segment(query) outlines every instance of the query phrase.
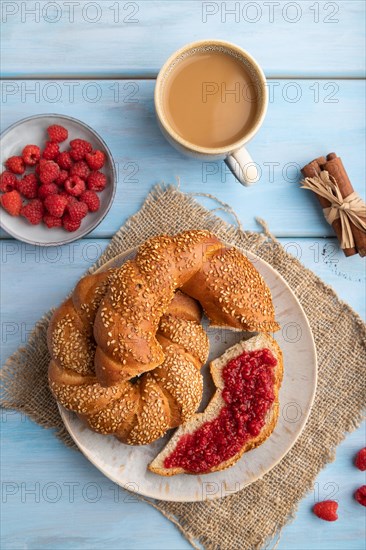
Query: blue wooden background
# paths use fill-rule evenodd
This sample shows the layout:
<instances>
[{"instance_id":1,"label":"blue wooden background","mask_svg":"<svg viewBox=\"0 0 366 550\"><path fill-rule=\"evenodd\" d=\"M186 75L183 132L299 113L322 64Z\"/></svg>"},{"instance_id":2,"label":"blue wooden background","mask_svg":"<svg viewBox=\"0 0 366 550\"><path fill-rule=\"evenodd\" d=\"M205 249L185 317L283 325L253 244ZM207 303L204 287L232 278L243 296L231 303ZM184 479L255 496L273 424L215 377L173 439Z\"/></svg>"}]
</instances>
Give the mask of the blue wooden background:
<instances>
[{"instance_id":1,"label":"blue wooden background","mask_svg":"<svg viewBox=\"0 0 366 550\"><path fill-rule=\"evenodd\" d=\"M362 0L277 2L121 1L38 2L17 0L1 2L2 40L1 129L21 118L38 113L64 113L81 119L96 129L108 143L118 165L118 188L114 205L104 222L84 240L56 249L44 249L18 243L1 232L2 276L2 362L24 341L41 314L61 301L85 270L96 260L120 225L138 209L152 185L160 181L175 182L179 175L183 192L210 192L235 208L245 228L258 229L255 216L263 217L288 251L296 255L337 291L360 315L365 316L365 262L357 256L345 260L312 195L298 188L299 167L314 157L334 150L342 157L357 191L364 195L365 167L365 35L365 4ZM171 523L150 506L131 497L100 474L83 456L64 447L49 433L14 411L4 411L1 420L2 452L2 549L183 549L191 547ZM225 169L224 163L206 163L182 157L165 142L155 123L153 104L154 77L168 55L188 41L210 37L230 40L249 50L264 68L269 83L270 103L264 126L248 147L261 168L261 181L252 188L242 188ZM279 550L348 550L365 548L365 510L352 499L352 492L365 481L363 474L353 467L354 454L365 444L365 426L346 437L337 450L336 460L319 474L313 491L301 502L295 520L283 530ZM336 498L339 502L339 521L333 524L322 522L310 513L315 499ZM210 199L197 199L211 208Z\"/></svg>"}]
</instances>

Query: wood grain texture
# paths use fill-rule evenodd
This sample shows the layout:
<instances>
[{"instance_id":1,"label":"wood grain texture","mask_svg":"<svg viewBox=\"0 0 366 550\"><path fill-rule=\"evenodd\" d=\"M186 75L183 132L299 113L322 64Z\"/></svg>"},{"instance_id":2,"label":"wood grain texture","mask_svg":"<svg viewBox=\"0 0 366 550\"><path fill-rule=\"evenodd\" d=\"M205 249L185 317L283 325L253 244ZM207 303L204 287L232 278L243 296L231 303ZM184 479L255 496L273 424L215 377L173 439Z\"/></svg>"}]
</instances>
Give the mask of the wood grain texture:
<instances>
[{"instance_id":1,"label":"wood grain texture","mask_svg":"<svg viewBox=\"0 0 366 550\"><path fill-rule=\"evenodd\" d=\"M248 147L262 174L260 182L249 188L243 188L234 178L223 161L205 162L183 156L167 143L156 124L153 101L154 81L24 81L3 81L2 130L23 117L35 114L56 112L76 117L90 125L106 140L117 164L118 182L116 197L110 212L101 225L92 233L92 237L111 237L128 217L138 210L151 186L160 181L175 183L180 177L182 191L210 193L234 207L244 226L257 231L256 215L268 221L271 231L278 236L332 236L333 232L324 219L316 197L299 187L300 168L312 159L333 149L341 156L355 189L364 195L365 147L364 121L365 107L365 82L356 80L310 80L269 80L270 100L268 113L263 126ZM211 208L215 206L209 199L198 199Z\"/></svg>"},{"instance_id":2,"label":"wood grain texture","mask_svg":"<svg viewBox=\"0 0 366 550\"><path fill-rule=\"evenodd\" d=\"M364 125L364 54L364 27L365 5L361 0L274 2L212 2L143 0L135 2L104 0L76 4L72 23L67 2L1 1L1 75L10 79L1 83L1 130L20 118L44 112L66 113L87 122L105 138L119 166L119 182L115 203L106 220L88 239L57 249L39 249L13 241L1 233L2 272L1 287L2 309L1 327L2 361L22 343L38 318L53 305L57 305L107 245L107 240L140 206L152 185L159 181L174 182L179 175L184 192L211 192L235 208L245 228L258 229L254 216L264 217L284 245L337 291L338 295L365 317L365 263L357 256L345 260L333 238L329 227L322 218L316 198L298 188L295 169L319 155L334 150L342 157L355 188L364 195L365 148ZM2 481L1 547L5 550L76 550L187 549L191 546L159 512L118 489L79 454L66 448L49 433L14 411L4 411L1 419ZM245 190L226 172L224 163L208 165L181 156L164 141L155 122L153 99L154 80L162 63L173 51L189 41L209 37L228 39L249 50L264 67L273 97L265 124L248 148L264 172L258 185ZM365 482L364 475L351 464L358 449L366 445L365 426L348 436L338 448L336 460L319 474L314 490L300 503L296 519L283 530L278 550L363 550L365 537L364 510L351 498L355 488ZM321 522L310 513L315 499L336 498L340 504L338 523ZM34 77L59 79L55 82L23 80ZM283 171L287 162L295 163L286 179ZM216 207L209 199L197 199L210 208ZM266 163L273 163L273 178Z\"/></svg>"},{"instance_id":3,"label":"wood grain texture","mask_svg":"<svg viewBox=\"0 0 366 550\"><path fill-rule=\"evenodd\" d=\"M83 239L71 244L57 247L39 247L4 238L0 243L3 283L1 287L2 319L2 361L26 341L27 336L36 321L49 309L57 306L72 289L82 275L96 260L110 241L103 239ZM366 279L364 260L357 256L346 258L340 250L335 239L290 238L280 240L287 252L298 258L305 266L310 268L337 292L340 298L348 302L363 318L366 314L363 296Z\"/></svg>"},{"instance_id":4,"label":"wood grain texture","mask_svg":"<svg viewBox=\"0 0 366 550\"><path fill-rule=\"evenodd\" d=\"M187 550L192 547L183 538L175 526L149 505L135 500L134 496L118 488L90 464L82 455L65 447L54 436L29 420L11 411L4 411L2 418L2 430L1 439L3 447L2 460L2 538L1 549L6 550L83 550ZM363 508L353 500L352 495L355 489L364 482L364 475L353 467L352 461L359 448L364 445L364 429L360 428L346 438L337 450L336 461L325 468L318 476L314 490L300 502L296 520L284 529L278 549L283 550L363 550L365 533ZM311 508L315 499L336 498L340 503L339 521L333 524L322 522L312 515Z\"/></svg>"},{"instance_id":5,"label":"wood grain texture","mask_svg":"<svg viewBox=\"0 0 366 550\"><path fill-rule=\"evenodd\" d=\"M185 549L190 547L171 523L164 520L156 510L128 495L99 473L83 456L66 448L47 432L13 411L2 411L2 497L2 548L9 550L20 549L106 549L110 550L133 549ZM2 333L3 360L25 341L27 333L46 309L59 303L86 269L92 264L107 244L107 240L87 239L58 249L37 248L10 240L1 241L3 270L2 301L3 306ZM364 427L347 437L337 451L337 460L322 471L318 477L314 490L300 504L296 521L284 529L278 549L285 550L347 550L362 550L365 533L362 508L352 499L352 493L363 481L363 474L354 468L352 461L357 450L366 444ZM341 298L345 299L363 316L364 304L361 299L365 280L364 264L358 256L345 260L333 239L298 239L281 239L281 243L336 290ZM336 498L340 503L340 520L335 524L322 523L310 513L315 499ZM22 528L19 530L19 510L22 515Z\"/></svg>"},{"instance_id":6,"label":"wood grain texture","mask_svg":"<svg viewBox=\"0 0 366 550\"><path fill-rule=\"evenodd\" d=\"M267 76L332 76L363 77L364 68L359 52L364 50L363 2L356 0L330 2L323 0L316 2L305 0L290 3L285 0L274 2L236 2L156 1L144 0L128 1L100 0L96 2L65 2L61 1L52 3L17 0L3 3L3 56L2 73L4 77L57 75L66 77L95 75L116 77L133 76L155 77L162 64L171 53L188 42L211 37L233 41L250 51L263 67ZM17 53L27 52L26 56Z\"/></svg>"}]
</instances>

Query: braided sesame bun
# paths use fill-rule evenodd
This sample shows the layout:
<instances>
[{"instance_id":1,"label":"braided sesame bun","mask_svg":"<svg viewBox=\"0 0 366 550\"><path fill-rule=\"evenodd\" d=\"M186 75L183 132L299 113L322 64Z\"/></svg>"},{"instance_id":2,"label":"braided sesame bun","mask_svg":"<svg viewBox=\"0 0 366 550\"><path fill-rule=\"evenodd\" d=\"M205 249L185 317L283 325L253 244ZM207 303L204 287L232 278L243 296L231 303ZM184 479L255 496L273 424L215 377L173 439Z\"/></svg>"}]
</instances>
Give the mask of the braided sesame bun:
<instances>
[{"instance_id":1,"label":"braided sesame bun","mask_svg":"<svg viewBox=\"0 0 366 550\"><path fill-rule=\"evenodd\" d=\"M85 277L77 286L72 297L57 310L51 321L48 333L49 348L53 351L49 369L49 383L52 392L58 402L84 419L91 429L102 434L112 434L125 443L133 445L147 444L164 435L169 428L177 427L197 410L202 397L202 376L199 370L208 357L208 338L200 323L202 312L198 302L178 291L161 320L157 335L162 351L163 359L160 366L139 376L136 380L124 380L108 386L102 386L96 375L93 364L93 353L95 349L92 334L92 321L83 326L81 319L93 320L92 312L100 301L106 288L106 282L113 280L115 273L111 270L101 275ZM79 292L86 292L90 300L88 309L80 300Z\"/></svg>"},{"instance_id":2,"label":"braided sesame bun","mask_svg":"<svg viewBox=\"0 0 366 550\"><path fill-rule=\"evenodd\" d=\"M162 436L168 429L177 426L194 414L200 402L202 394L202 380L200 369L207 359L209 342L200 322L203 309L212 324L237 330L264 331L277 330L270 292L260 275L248 259L236 249L226 247L209 231L187 231L174 236L161 235L150 239L140 246L134 259L126 262L120 268L84 277L77 285L72 295L54 314L49 326L48 345L51 356L49 376L51 390L59 403L83 417L91 428L99 433L113 434L127 444L147 444Z\"/></svg>"},{"instance_id":3,"label":"braided sesame bun","mask_svg":"<svg viewBox=\"0 0 366 550\"><path fill-rule=\"evenodd\" d=\"M200 301L206 315L210 319L210 326L223 327L252 332L263 331L267 332L278 330L279 326L275 321L271 293L265 282L248 258L236 248L222 247L204 260L202 266L195 276L186 282L182 288L184 292Z\"/></svg>"}]
</instances>

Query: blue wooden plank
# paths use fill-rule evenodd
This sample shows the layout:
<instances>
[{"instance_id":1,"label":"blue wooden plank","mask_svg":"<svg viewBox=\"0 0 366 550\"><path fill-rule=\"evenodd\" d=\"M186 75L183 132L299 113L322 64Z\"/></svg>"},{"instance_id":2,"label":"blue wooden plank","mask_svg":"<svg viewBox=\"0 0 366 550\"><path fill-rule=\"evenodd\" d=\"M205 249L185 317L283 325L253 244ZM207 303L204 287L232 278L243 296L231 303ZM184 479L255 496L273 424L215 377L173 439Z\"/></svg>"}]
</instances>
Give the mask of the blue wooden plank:
<instances>
[{"instance_id":1,"label":"blue wooden plank","mask_svg":"<svg viewBox=\"0 0 366 550\"><path fill-rule=\"evenodd\" d=\"M4 411L1 420L2 464L2 549L9 550L24 548L31 550L47 549L58 550L89 549L112 550L148 549L181 550L191 548L176 528L145 503L137 502L103 476L81 455L65 447L47 432L23 416L11 411ZM20 345L24 344L34 323L46 309L59 303L81 275L103 251L109 241L101 239L86 239L70 245L53 249L34 247L11 240L1 241L1 255L3 271L1 291L3 360ZM282 550L349 550L362 550L365 532L361 507L352 500L352 492L363 483L363 476L351 463L358 449L365 445L365 430L361 428L346 438L337 451L337 459L319 474L314 490L300 504L296 520L284 529L278 548ZM337 248L334 239L280 239L287 251L293 254L336 289L340 297L348 301L360 314L364 316L364 266L359 256L345 259ZM315 498L329 498L333 489L340 504L340 519L337 524L323 524L312 515L311 508Z\"/></svg>"},{"instance_id":2,"label":"blue wooden plank","mask_svg":"<svg viewBox=\"0 0 366 550\"><path fill-rule=\"evenodd\" d=\"M299 165L334 148L343 158L357 191L364 194L364 82L339 80L334 77L364 77L364 3L360 1L245 2L111 1L80 3L19 1L1 2L3 75L13 80L2 85L2 129L21 117L42 112L62 112L82 119L97 129L106 138L118 163L120 175L116 200L109 216L89 239L55 250L37 249L6 239L1 243L3 264L2 293L2 356L3 360L22 343L43 311L58 303L104 248L108 241L96 237L110 237L126 218L138 209L151 185L161 180L171 182L179 174L183 191L211 192L235 207L245 227L257 229L253 216L265 217L274 233L284 237L281 242L328 283L364 317L364 265L359 257L344 259L334 240L317 238L332 234L320 215L315 199L298 188L290 166L288 178L284 173L288 161ZM113 485L79 455L63 447L52 435L10 410L2 417L2 547L8 549L131 549L183 549L191 547L172 525L146 504L127 501L124 491L115 492ZM274 96L265 125L249 148L264 171L260 185L244 190L222 169L225 165L207 165L181 157L166 144L157 129L154 119L152 97L154 83L136 79L154 78L168 54L188 41L213 36L238 43L258 58L270 80L270 91ZM362 550L365 536L363 509L352 500L352 493L365 479L351 464L356 451L366 443L364 427L351 434L337 450L337 459L319 474L315 491L300 503L296 520L283 530L279 550ZM340 520L335 524L324 524L309 512L315 497L328 498L334 488L340 503ZM80 79L37 83L14 80L33 76ZM39 482L39 503L31 492ZM271 181L268 163L277 163ZM75 497L70 499L70 485L74 483ZM96 502L91 502L98 488L101 496ZM74 9L74 23L70 23L70 9ZM60 500L52 502L57 492L61 490Z\"/></svg>"},{"instance_id":3,"label":"blue wooden plank","mask_svg":"<svg viewBox=\"0 0 366 550\"><path fill-rule=\"evenodd\" d=\"M132 549L143 550L149 549L183 550L191 547L179 534L172 523L162 520L159 512L119 488L106 478L79 453L66 447L51 434L29 420L11 411L4 411L2 417L2 445L4 450L2 454L2 539L1 548L9 550L24 548L31 550L48 549L57 550L80 549Z\"/></svg>"},{"instance_id":4,"label":"blue wooden plank","mask_svg":"<svg viewBox=\"0 0 366 550\"><path fill-rule=\"evenodd\" d=\"M359 52L364 51L364 2L355 0L289 2L282 0L275 2L161 1L140 0L134 1L65 2L29 1L17 0L2 2L2 46L3 56L2 73L4 77L42 76L87 77L155 76L166 58L179 47L191 41L213 37L232 41L249 50L263 66L268 76L345 76L349 77L364 76L364 65Z\"/></svg>"},{"instance_id":5,"label":"blue wooden plank","mask_svg":"<svg viewBox=\"0 0 366 550\"><path fill-rule=\"evenodd\" d=\"M2 418L2 526L2 550L16 550L25 548L29 550L93 550L184 550L191 547L171 522L163 519L159 512L143 502L139 502L114 485L89 463L81 454L67 448L46 431L27 419L11 411L4 411ZM283 530L278 550L363 550L365 533L364 509L351 498L354 490L364 482L364 475L353 466L352 461L358 449L365 445L365 431L363 426L348 437L338 448L335 462L327 466L318 476L314 488L300 504L295 520ZM312 515L311 508L315 500L330 497L332 493L339 502L339 521L333 524L326 524Z\"/></svg>"},{"instance_id":6,"label":"blue wooden plank","mask_svg":"<svg viewBox=\"0 0 366 550\"><path fill-rule=\"evenodd\" d=\"M295 236L317 237L334 235L325 221L316 198L309 192L299 188L299 168L311 159L333 150L341 156L356 190L362 195L364 191L365 151L364 117L365 113L365 82L357 80L333 80L328 81L314 80L269 80L270 100L268 113L263 126L248 147L262 174L260 182L250 188L244 188L237 183L223 162L204 162L181 155L166 142L156 124L153 103L154 81L23 81L3 81L3 88L1 122L2 129L22 118L33 114L58 112L76 117L89 124L99 132L109 145L117 163L119 178L116 196L111 210L101 225L93 232L92 237L109 237L139 208L151 186L160 181L175 183L180 176L182 191L212 193L222 200L234 206L245 228L257 229L256 216L266 219L273 233L280 237ZM208 206L215 205L206 199L198 199Z\"/></svg>"},{"instance_id":7,"label":"blue wooden plank","mask_svg":"<svg viewBox=\"0 0 366 550\"><path fill-rule=\"evenodd\" d=\"M354 491L365 482L365 475L354 467L353 461L356 454L366 443L366 427L365 422L358 430L348 436L345 440L337 449L335 461L324 468L317 477L314 488L300 503L295 520L283 530L278 550L364 550L365 546L366 528L364 510L353 498ZM311 508L317 500L324 500L329 498L337 500L339 506L338 511L339 521L331 523L323 522L311 514Z\"/></svg>"},{"instance_id":8,"label":"blue wooden plank","mask_svg":"<svg viewBox=\"0 0 366 550\"><path fill-rule=\"evenodd\" d=\"M1 296L2 310L2 356L3 360L19 346L24 344L31 329L44 312L60 303L82 275L96 260L109 242L103 239L85 239L60 247L48 248L35 246L12 240L1 240L2 278ZM305 266L309 267L336 290L341 298L348 303L365 319L365 275L364 261L358 255L346 259L339 248L336 240L297 238L290 239L280 239L288 252L298 258Z\"/></svg>"}]
</instances>

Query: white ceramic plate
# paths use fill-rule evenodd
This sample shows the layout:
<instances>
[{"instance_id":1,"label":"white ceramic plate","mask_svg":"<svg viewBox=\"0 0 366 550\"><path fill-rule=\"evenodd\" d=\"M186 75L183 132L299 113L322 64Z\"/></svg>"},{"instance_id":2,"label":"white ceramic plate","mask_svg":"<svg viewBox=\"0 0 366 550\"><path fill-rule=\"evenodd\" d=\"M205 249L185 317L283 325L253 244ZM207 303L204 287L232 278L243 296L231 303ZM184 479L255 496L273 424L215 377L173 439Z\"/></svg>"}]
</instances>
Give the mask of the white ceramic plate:
<instances>
[{"instance_id":1,"label":"white ceramic plate","mask_svg":"<svg viewBox=\"0 0 366 550\"><path fill-rule=\"evenodd\" d=\"M98 211L94 213L90 213L83 219L80 227L77 231L70 233L62 228L47 228L43 223L33 226L21 217L12 217L1 207L0 225L8 233L18 240L37 245L52 246L66 244L83 237L94 229L104 218L112 205L116 186L116 175L114 162L110 150L102 138L91 128L84 123L74 118L64 115L49 114L33 116L19 121L8 128L1 135L0 158L2 170L6 169L4 164L7 159L14 155L21 155L22 149L28 144L36 144L42 148L47 139L47 127L53 124L57 124L65 126L69 132L68 140L60 144L60 151L65 150L71 140L77 138L85 139L91 143L94 149L98 149L104 152L106 156L106 162L101 171L107 176L107 184L105 188L99 195L101 205Z\"/></svg>"},{"instance_id":2,"label":"white ceramic plate","mask_svg":"<svg viewBox=\"0 0 366 550\"><path fill-rule=\"evenodd\" d=\"M137 446L133 447L120 443L116 438L97 434L88 429L76 415L60 407L61 415L70 434L84 455L102 472L109 478L121 486L145 496L168 501L193 501L210 500L223 497L237 491L261 477L278 463L292 447L302 431L309 415L316 389L317 373L316 350L310 327L302 307L282 277L268 264L251 253L247 253L248 258L252 261L271 289L276 312L276 317L282 328L274 335L284 353L284 377L280 392L280 413L277 425L271 436L259 447L247 453L232 467L221 472L203 475L179 475L171 477L162 477L148 471L147 466L159 452L169 439L169 435L147 446ZM209 329L204 322L210 341L210 361L220 355L229 347L243 338L245 333L221 329ZM205 389L201 410L206 406L214 390L207 363L203 370L205 381L204 385ZM135 250L112 260L106 267L116 267L135 255Z\"/></svg>"}]
</instances>

